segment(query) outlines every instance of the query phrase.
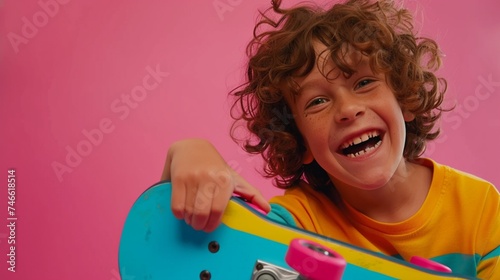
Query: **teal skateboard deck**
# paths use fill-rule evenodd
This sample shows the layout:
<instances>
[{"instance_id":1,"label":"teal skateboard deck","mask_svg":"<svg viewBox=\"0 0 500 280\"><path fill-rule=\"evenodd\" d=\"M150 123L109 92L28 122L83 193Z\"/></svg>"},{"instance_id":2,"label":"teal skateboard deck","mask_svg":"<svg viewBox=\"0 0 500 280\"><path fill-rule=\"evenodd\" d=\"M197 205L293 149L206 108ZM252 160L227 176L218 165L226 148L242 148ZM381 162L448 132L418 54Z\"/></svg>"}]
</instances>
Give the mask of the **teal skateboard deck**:
<instances>
[{"instance_id":1,"label":"teal skateboard deck","mask_svg":"<svg viewBox=\"0 0 500 280\"><path fill-rule=\"evenodd\" d=\"M171 186L169 182L160 182L146 190L134 203L125 221L119 247L119 266L121 274L139 280L153 279L210 280L244 280L253 279L258 280L299 279L297 270L304 272L319 270L318 250L312 250L308 256L293 269L285 260L293 240L305 240L320 246L325 250L336 253L346 261L345 268L341 268L342 279L369 279L373 280L400 279L469 279L457 275L429 270L401 260L370 251L273 221L250 206L240 198L232 197L223 216L221 225L214 231L210 233L194 230L182 220L175 219L170 207L171 193ZM323 276L315 279L339 279L323 272Z\"/></svg>"}]
</instances>

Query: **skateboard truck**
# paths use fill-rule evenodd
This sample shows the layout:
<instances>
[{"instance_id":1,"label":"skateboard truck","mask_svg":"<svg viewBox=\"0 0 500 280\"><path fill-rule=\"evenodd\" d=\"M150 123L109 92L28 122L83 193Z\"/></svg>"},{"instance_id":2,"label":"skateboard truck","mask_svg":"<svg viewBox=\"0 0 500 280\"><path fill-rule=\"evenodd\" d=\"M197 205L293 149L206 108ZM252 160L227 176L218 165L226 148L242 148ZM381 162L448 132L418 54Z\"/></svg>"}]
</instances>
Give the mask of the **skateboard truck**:
<instances>
[{"instance_id":1,"label":"skateboard truck","mask_svg":"<svg viewBox=\"0 0 500 280\"><path fill-rule=\"evenodd\" d=\"M296 272L259 260L257 260L253 271L251 280L297 280L300 275Z\"/></svg>"},{"instance_id":2,"label":"skateboard truck","mask_svg":"<svg viewBox=\"0 0 500 280\"><path fill-rule=\"evenodd\" d=\"M317 243L303 239L293 239L286 254L285 259L288 265L296 271L289 270L257 259L253 272L251 280L336 280L341 279L343 273L347 262L337 253L332 250Z\"/></svg>"}]
</instances>

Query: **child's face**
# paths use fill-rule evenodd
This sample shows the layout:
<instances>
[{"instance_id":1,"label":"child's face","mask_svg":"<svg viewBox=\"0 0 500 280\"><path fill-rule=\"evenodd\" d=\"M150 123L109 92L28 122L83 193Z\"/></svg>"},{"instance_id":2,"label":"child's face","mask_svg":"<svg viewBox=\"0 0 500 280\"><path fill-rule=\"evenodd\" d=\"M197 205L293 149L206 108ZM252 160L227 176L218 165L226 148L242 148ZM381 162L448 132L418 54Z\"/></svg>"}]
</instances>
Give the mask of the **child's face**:
<instances>
[{"instance_id":1,"label":"child's face","mask_svg":"<svg viewBox=\"0 0 500 280\"><path fill-rule=\"evenodd\" d=\"M318 163L330 176L334 184L338 186L345 185L367 190L376 189L386 184L393 175L399 165L404 163L403 152L405 140L405 122L414 119L411 114L403 113L393 93L387 83L384 74L373 74L365 56L356 67L356 73L348 78L338 72L331 58L327 62L324 73L332 71L329 77L337 77L332 80L327 80L316 67L304 78L296 79L300 87L299 94L295 100L287 99L293 112L296 123L306 143L307 151L304 157L305 161L312 156ZM324 46L317 44L316 48L318 54ZM320 65L324 60L320 57Z\"/></svg>"}]
</instances>

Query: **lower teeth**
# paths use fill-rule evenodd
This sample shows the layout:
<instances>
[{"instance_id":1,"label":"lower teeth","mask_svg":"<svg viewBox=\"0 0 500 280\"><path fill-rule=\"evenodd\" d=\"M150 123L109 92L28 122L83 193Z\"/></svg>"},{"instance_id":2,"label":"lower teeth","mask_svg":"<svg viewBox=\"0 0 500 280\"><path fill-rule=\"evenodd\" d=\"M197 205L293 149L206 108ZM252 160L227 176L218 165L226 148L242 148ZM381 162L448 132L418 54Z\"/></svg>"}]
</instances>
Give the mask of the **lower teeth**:
<instances>
[{"instance_id":1,"label":"lower teeth","mask_svg":"<svg viewBox=\"0 0 500 280\"><path fill-rule=\"evenodd\" d=\"M363 150L360 151L355 153L349 154L346 156L353 158L357 157L366 153L376 148L380 145L382 141L378 141L374 146L368 147Z\"/></svg>"}]
</instances>

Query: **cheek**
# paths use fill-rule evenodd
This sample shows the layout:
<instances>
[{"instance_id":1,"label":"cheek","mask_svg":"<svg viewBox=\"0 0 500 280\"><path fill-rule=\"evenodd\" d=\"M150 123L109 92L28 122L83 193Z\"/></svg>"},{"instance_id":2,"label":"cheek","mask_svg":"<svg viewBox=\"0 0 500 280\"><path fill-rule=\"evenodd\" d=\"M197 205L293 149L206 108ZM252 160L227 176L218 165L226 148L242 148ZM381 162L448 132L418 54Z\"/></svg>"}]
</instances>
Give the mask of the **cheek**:
<instances>
[{"instance_id":1,"label":"cheek","mask_svg":"<svg viewBox=\"0 0 500 280\"><path fill-rule=\"evenodd\" d=\"M406 110L404 111L403 112L403 117L405 122L410 122L414 120L415 119L415 115L412 113Z\"/></svg>"},{"instance_id":2,"label":"cheek","mask_svg":"<svg viewBox=\"0 0 500 280\"><path fill-rule=\"evenodd\" d=\"M393 131L392 133L395 138L394 141L396 141L400 147L401 148L405 147L404 146L405 141L406 137L406 125L405 118L404 114L400 111L394 112L394 113L392 117L393 121ZM400 140L395 140L398 139Z\"/></svg>"},{"instance_id":3,"label":"cheek","mask_svg":"<svg viewBox=\"0 0 500 280\"><path fill-rule=\"evenodd\" d=\"M402 106L395 98L394 100L394 108L398 108L398 115L401 114L405 122L409 122L413 120L415 117L415 115L409 110L404 106Z\"/></svg>"},{"instance_id":4,"label":"cheek","mask_svg":"<svg viewBox=\"0 0 500 280\"><path fill-rule=\"evenodd\" d=\"M299 128L301 135L303 139L307 149L314 153L321 145L322 139L321 141L322 137L317 131L321 131L315 127L310 126L306 126L302 128Z\"/></svg>"},{"instance_id":5,"label":"cheek","mask_svg":"<svg viewBox=\"0 0 500 280\"><path fill-rule=\"evenodd\" d=\"M304 118L304 121L302 126L303 128L303 135L307 135L308 138L317 138L319 137L326 132L328 127L328 123L326 119L320 117L314 116L310 117L308 117Z\"/></svg>"}]
</instances>

